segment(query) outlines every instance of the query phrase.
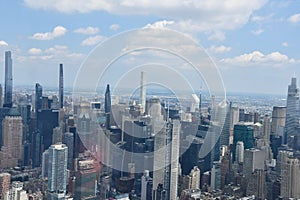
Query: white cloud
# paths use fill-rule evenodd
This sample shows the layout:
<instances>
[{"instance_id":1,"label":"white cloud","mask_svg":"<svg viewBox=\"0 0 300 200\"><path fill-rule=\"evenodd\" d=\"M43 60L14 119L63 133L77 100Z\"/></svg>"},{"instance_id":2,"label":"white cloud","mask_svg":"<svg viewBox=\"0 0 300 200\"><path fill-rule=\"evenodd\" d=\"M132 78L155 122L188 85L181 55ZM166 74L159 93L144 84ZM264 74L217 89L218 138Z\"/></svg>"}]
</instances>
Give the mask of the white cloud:
<instances>
[{"instance_id":1,"label":"white cloud","mask_svg":"<svg viewBox=\"0 0 300 200\"><path fill-rule=\"evenodd\" d=\"M2 40L0 40L0 46L8 46L8 43Z\"/></svg>"},{"instance_id":2,"label":"white cloud","mask_svg":"<svg viewBox=\"0 0 300 200\"><path fill-rule=\"evenodd\" d=\"M208 50L213 53L223 53L231 51L231 47L223 46L225 45L217 46L213 46L215 45L211 46Z\"/></svg>"},{"instance_id":3,"label":"white cloud","mask_svg":"<svg viewBox=\"0 0 300 200\"><path fill-rule=\"evenodd\" d=\"M68 48L67 46L59 45L54 45L54 46L43 50L38 48L32 48L27 51L28 55L24 55L20 54L16 56L17 61L21 62L34 61L50 61L55 63L56 62L68 62L68 63L81 61L83 59L84 55L80 53L71 52Z\"/></svg>"},{"instance_id":4,"label":"white cloud","mask_svg":"<svg viewBox=\"0 0 300 200\"><path fill-rule=\"evenodd\" d=\"M266 54L266 55L259 51L253 51L253 52L234 57L235 58L226 58L221 60L221 62L232 65L237 66L244 66L263 65L279 66L283 66L286 64L293 64L297 62L299 62L292 58L290 58L286 55L279 52L273 52L269 54Z\"/></svg>"},{"instance_id":5,"label":"white cloud","mask_svg":"<svg viewBox=\"0 0 300 200\"><path fill-rule=\"evenodd\" d=\"M100 29L99 31L99 28L95 27L88 26L90 27L83 28L79 28L73 31L76 33L84 34L89 35L93 35L99 33Z\"/></svg>"},{"instance_id":6,"label":"white cloud","mask_svg":"<svg viewBox=\"0 0 300 200\"><path fill-rule=\"evenodd\" d=\"M100 35L95 35L97 36L93 36L89 37L86 39L82 41L81 46L91 46L95 45L101 41L105 39L105 37Z\"/></svg>"},{"instance_id":7,"label":"white cloud","mask_svg":"<svg viewBox=\"0 0 300 200\"><path fill-rule=\"evenodd\" d=\"M219 31L216 31L208 37L208 40L212 40L223 41L227 38L226 37L224 33Z\"/></svg>"},{"instance_id":8,"label":"white cloud","mask_svg":"<svg viewBox=\"0 0 300 200\"><path fill-rule=\"evenodd\" d=\"M282 45L282 46L287 47L288 47L288 43L287 42L283 42Z\"/></svg>"},{"instance_id":9,"label":"white cloud","mask_svg":"<svg viewBox=\"0 0 300 200\"><path fill-rule=\"evenodd\" d=\"M300 13L296 14L295 14L289 17L288 20L290 22L295 23L300 22Z\"/></svg>"},{"instance_id":10,"label":"white cloud","mask_svg":"<svg viewBox=\"0 0 300 200\"><path fill-rule=\"evenodd\" d=\"M161 20L163 21L159 21L152 23L154 24L148 24L144 27L149 28L165 28L169 25L175 24L174 23L174 21Z\"/></svg>"},{"instance_id":11,"label":"white cloud","mask_svg":"<svg viewBox=\"0 0 300 200\"><path fill-rule=\"evenodd\" d=\"M266 16L260 16L256 15L251 17L251 20L252 22L261 23L261 22L270 20L274 15L274 13L272 13Z\"/></svg>"},{"instance_id":12,"label":"white cloud","mask_svg":"<svg viewBox=\"0 0 300 200\"><path fill-rule=\"evenodd\" d=\"M255 35L259 35L263 33L265 31L262 29L257 29L259 30L254 30L250 32Z\"/></svg>"},{"instance_id":13,"label":"white cloud","mask_svg":"<svg viewBox=\"0 0 300 200\"><path fill-rule=\"evenodd\" d=\"M42 40L51 40L55 38L60 37L66 34L67 30L65 27L61 26L56 26L53 30L52 32L39 33L35 33L32 37L31 35L31 39Z\"/></svg>"},{"instance_id":14,"label":"white cloud","mask_svg":"<svg viewBox=\"0 0 300 200\"><path fill-rule=\"evenodd\" d=\"M28 53L32 55L35 55L43 53L42 52L42 50L38 48L32 48L28 50Z\"/></svg>"},{"instance_id":15,"label":"white cloud","mask_svg":"<svg viewBox=\"0 0 300 200\"><path fill-rule=\"evenodd\" d=\"M112 24L110 27L111 30L115 31L119 29L121 27L117 24Z\"/></svg>"},{"instance_id":16,"label":"white cloud","mask_svg":"<svg viewBox=\"0 0 300 200\"><path fill-rule=\"evenodd\" d=\"M117 0L113 1L109 0L103 0L99 1L91 0L63 0L65 1L57 0L46 0L42 1L36 0L24 0L26 6L37 9L54 10L65 13L86 13L94 11L106 11L113 14L125 15L129 14L136 15L151 15L167 19L171 21L175 21L177 25L187 28L185 31L193 29L194 30L202 30L206 31L236 29L247 23L254 11L260 9L268 0L254 0L250 1L230 0L221 1L217 0L168 0L163 1L159 0ZM186 24L190 24L190 26L186 26Z\"/></svg>"}]
</instances>

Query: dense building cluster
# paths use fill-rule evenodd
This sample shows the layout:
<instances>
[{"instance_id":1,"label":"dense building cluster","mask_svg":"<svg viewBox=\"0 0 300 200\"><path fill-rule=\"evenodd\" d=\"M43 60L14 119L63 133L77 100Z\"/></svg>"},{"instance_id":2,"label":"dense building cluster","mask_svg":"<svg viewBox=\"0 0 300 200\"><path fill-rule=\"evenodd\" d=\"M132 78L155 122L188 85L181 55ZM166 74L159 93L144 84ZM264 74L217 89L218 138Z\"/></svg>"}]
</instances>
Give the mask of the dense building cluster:
<instances>
[{"instance_id":1,"label":"dense building cluster","mask_svg":"<svg viewBox=\"0 0 300 200\"><path fill-rule=\"evenodd\" d=\"M189 94L190 98L182 97L185 103L180 104L177 98L165 95L157 96L146 96L146 72L141 73L140 97L136 97L111 95L111 89L109 83L103 93L96 96L82 95L76 97L66 94L63 82L63 64L59 65L58 95L52 91L45 93L42 83L36 83L33 92L13 94L12 63L11 54L9 50L5 55L5 74L4 93L0 84L0 199L14 200L37 199L111 199L172 200L225 199L300 199L300 126L299 91L295 76L288 87L286 106L272 105L271 113L250 109L234 102L224 102L216 104L212 98L203 98L203 95ZM203 154L204 149L210 150Z\"/></svg>"}]
</instances>

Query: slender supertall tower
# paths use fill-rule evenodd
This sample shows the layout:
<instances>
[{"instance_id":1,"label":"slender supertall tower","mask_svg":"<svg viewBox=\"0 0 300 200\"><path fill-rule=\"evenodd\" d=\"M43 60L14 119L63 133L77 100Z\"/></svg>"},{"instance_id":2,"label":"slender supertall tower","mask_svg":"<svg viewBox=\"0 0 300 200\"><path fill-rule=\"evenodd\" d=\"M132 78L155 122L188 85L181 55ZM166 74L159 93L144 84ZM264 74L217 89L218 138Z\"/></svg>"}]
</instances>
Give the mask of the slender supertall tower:
<instances>
[{"instance_id":1,"label":"slender supertall tower","mask_svg":"<svg viewBox=\"0 0 300 200\"><path fill-rule=\"evenodd\" d=\"M2 85L0 83L0 109L2 106L2 97L3 93L2 89Z\"/></svg>"},{"instance_id":2,"label":"slender supertall tower","mask_svg":"<svg viewBox=\"0 0 300 200\"><path fill-rule=\"evenodd\" d=\"M64 94L63 79L63 64L60 64L59 71L59 104L60 106L58 107L63 108L64 100Z\"/></svg>"},{"instance_id":3,"label":"slender supertall tower","mask_svg":"<svg viewBox=\"0 0 300 200\"><path fill-rule=\"evenodd\" d=\"M288 141L290 137L294 135L295 128L298 127L299 123L298 121L299 115L299 88L297 88L297 82L296 77L292 77L291 82L291 83L288 87L287 103L286 114L286 121L285 125L286 129L286 140Z\"/></svg>"},{"instance_id":4,"label":"slender supertall tower","mask_svg":"<svg viewBox=\"0 0 300 200\"><path fill-rule=\"evenodd\" d=\"M11 108L12 106L12 66L11 51L6 51L5 54L5 85L4 102L3 107L7 107Z\"/></svg>"},{"instance_id":5,"label":"slender supertall tower","mask_svg":"<svg viewBox=\"0 0 300 200\"><path fill-rule=\"evenodd\" d=\"M106 128L109 129L110 127L110 121L111 105L111 100L110 87L108 83L107 85L105 95L105 106L106 122Z\"/></svg>"},{"instance_id":6,"label":"slender supertall tower","mask_svg":"<svg viewBox=\"0 0 300 200\"><path fill-rule=\"evenodd\" d=\"M142 71L141 74L141 81L140 79L141 83L140 81L141 86L139 87L141 87L140 92L140 103L142 107L142 112L140 113L144 113L145 112L146 100L146 87L145 72Z\"/></svg>"}]
</instances>

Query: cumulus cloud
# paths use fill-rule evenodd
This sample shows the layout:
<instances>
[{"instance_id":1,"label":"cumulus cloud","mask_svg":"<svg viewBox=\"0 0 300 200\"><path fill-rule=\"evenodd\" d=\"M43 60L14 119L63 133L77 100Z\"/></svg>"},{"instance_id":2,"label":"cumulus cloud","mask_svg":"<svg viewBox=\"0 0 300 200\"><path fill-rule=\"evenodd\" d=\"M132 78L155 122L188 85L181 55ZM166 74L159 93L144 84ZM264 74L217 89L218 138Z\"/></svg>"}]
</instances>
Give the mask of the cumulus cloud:
<instances>
[{"instance_id":1,"label":"cumulus cloud","mask_svg":"<svg viewBox=\"0 0 300 200\"><path fill-rule=\"evenodd\" d=\"M90 27L83 28L79 28L73 31L76 33L78 33L88 35L93 35L99 33L100 29L99 31L99 28L95 27L88 26Z\"/></svg>"},{"instance_id":2,"label":"cumulus cloud","mask_svg":"<svg viewBox=\"0 0 300 200\"><path fill-rule=\"evenodd\" d=\"M81 46L91 46L95 45L101 41L105 39L105 37L100 35L95 35L97 36L93 36L89 37L86 39L82 41Z\"/></svg>"},{"instance_id":3,"label":"cumulus cloud","mask_svg":"<svg viewBox=\"0 0 300 200\"><path fill-rule=\"evenodd\" d=\"M35 33L32 37L31 35L31 39L42 40L51 40L55 38L60 37L66 34L67 30L65 27L61 26L56 26L53 30L52 32L39 33Z\"/></svg>"},{"instance_id":4,"label":"cumulus cloud","mask_svg":"<svg viewBox=\"0 0 300 200\"><path fill-rule=\"evenodd\" d=\"M117 24L113 24L110 26L110 30L111 30L115 31L119 29L121 27Z\"/></svg>"},{"instance_id":5,"label":"cumulus cloud","mask_svg":"<svg viewBox=\"0 0 300 200\"><path fill-rule=\"evenodd\" d=\"M265 31L262 29L257 29L259 30L254 30L250 32L254 35L259 35L263 33Z\"/></svg>"},{"instance_id":6,"label":"cumulus cloud","mask_svg":"<svg viewBox=\"0 0 300 200\"><path fill-rule=\"evenodd\" d=\"M42 50L38 48L32 48L28 50L28 53L32 55L35 55L43 53L42 52Z\"/></svg>"},{"instance_id":7,"label":"cumulus cloud","mask_svg":"<svg viewBox=\"0 0 300 200\"><path fill-rule=\"evenodd\" d=\"M164 28L168 26L169 25L175 24L174 23L174 21L173 21L161 20L163 21L159 21L152 23L154 24L148 24L144 27L149 28Z\"/></svg>"},{"instance_id":8,"label":"cumulus cloud","mask_svg":"<svg viewBox=\"0 0 300 200\"><path fill-rule=\"evenodd\" d=\"M153 15L162 18L167 18L168 20L175 21L177 25L187 28L187 30L193 29L194 30L222 30L235 29L247 23L250 17L254 11L260 9L268 0L254 0L250 1L230 0L218 1L220 0L190 0L186 1L178 0L168 0L164 1L156 0L148 1L150 0L114 0L116 1L106 0L97 1L91 0L63 0L65 1L57 0L46 0L42 1L36 0L24 0L25 4L31 8L48 10L49 9L65 13L86 13L94 11L106 11L113 14L126 15L126 14L143 15Z\"/></svg>"},{"instance_id":9,"label":"cumulus cloud","mask_svg":"<svg viewBox=\"0 0 300 200\"><path fill-rule=\"evenodd\" d=\"M293 64L297 62L299 62L292 58L290 58L286 55L279 52L273 52L269 54L263 54L262 52L258 51L253 51L253 52L234 57L235 58L226 58L221 60L221 62L232 65L243 66L262 65L282 66L285 64Z\"/></svg>"},{"instance_id":10,"label":"cumulus cloud","mask_svg":"<svg viewBox=\"0 0 300 200\"><path fill-rule=\"evenodd\" d=\"M300 22L300 13L293 15L288 18L288 21L292 23L295 23Z\"/></svg>"},{"instance_id":11,"label":"cumulus cloud","mask_svg":"<svg viewBox=\"0 0 300 200\"><path fill-rule=\"evenodd\" d=\"M211 46L208 50L210 51L208 52L217 53L223 53L231 51L231 47L228 47L223 45L219 46L213 46L215 45Z\"/></svg>"},{"instance_id":12,"label":"cumulus cloud","mask_svg":"<svg viewBox=\"0 0 300 200\"><path fill-rule=\"evenodd\" d=\"M0 40L0 46L8 46L8 43L2 40Z\"/></svg>"}]
</instances>

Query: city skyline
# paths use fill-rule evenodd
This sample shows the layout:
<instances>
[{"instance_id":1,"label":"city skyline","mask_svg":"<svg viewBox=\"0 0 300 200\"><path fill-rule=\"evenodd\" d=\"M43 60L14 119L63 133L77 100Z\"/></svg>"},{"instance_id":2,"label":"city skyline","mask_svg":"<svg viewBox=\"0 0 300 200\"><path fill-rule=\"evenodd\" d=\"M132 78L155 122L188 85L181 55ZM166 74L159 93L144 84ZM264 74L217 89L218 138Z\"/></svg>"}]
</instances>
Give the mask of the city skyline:
<instances>
[{"instance_id":1,"label":"city skyline","mask_svg":"<svg viewBox=\"0 0 300 200\"><path fill-rule=\"evenodd\" d=\"M4 75L4 51L12 50L14 86L23 85L33 85L38 82L45 86L56 86L58 81L56 65L64 62L65 80L65 87L72 87L77 71L89 53L98 43L112 36L128 30L146 27L164 27L180 31L189 35L205 49L217 65L223 78L225 87L228 92L238 92L276 94L286 94L287 89L285 86L294 72L299 78L299 42L296 37L299 33L299 1L254 1L250 5L239 2L232 2L232 6L220 5L214 1L206 5L202 2L194 2L186 3L183 9L181 2L165 3L159 10L153 1L146 7L143 1L134 6L121 1L120 6L110 2L94 3L89 7L79 4L71 6L65 0L65 4L55 3L51 5L48 1L38 2L31 0L13 2L1 2L1 17L5 19L0 24L7 29L0 34L0 67L0 72ZM191 13L185 17L180 13L191 8ZM5 76L0 76L0 80L3 86ZM45 77L53 74L51 80ZM136 12L134 8L140 8L140 12ZM205 13L209 17L205 17L200 14Z\"/></svg>"}]
</instances>

